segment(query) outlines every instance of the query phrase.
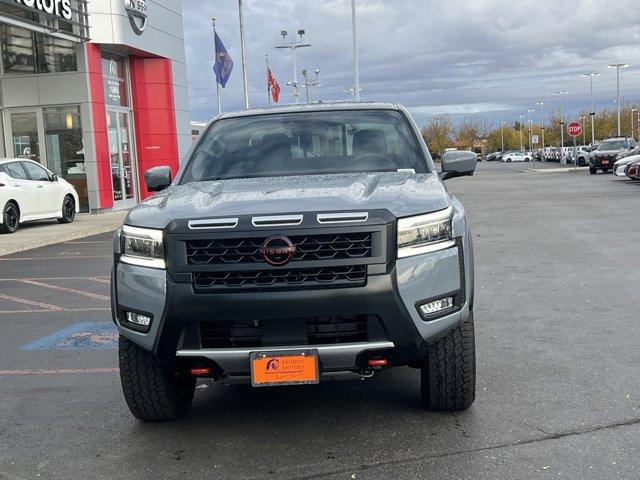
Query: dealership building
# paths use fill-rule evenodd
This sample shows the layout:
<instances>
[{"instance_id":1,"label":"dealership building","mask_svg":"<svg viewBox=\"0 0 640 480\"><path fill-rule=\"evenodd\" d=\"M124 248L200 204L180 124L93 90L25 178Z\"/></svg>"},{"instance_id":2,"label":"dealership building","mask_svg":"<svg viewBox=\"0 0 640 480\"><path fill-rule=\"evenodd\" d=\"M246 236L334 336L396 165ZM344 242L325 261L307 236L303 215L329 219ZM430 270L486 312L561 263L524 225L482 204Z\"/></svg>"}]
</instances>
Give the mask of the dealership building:
<instances>
[{"instance_id":1,"label":"dealership building","mask_svg":"<svg viewBox=\"0 0 640 480\"><path fill-rule=\"evenodd\" d=\"M175 171L191 143L181 0L0 0L0 157L21 157L36 160L74 185L78 191L82 211L107 211L128 208L150 195L144 186L143 172L154 166L169 165Z\"/></svg>"}]
</instances>

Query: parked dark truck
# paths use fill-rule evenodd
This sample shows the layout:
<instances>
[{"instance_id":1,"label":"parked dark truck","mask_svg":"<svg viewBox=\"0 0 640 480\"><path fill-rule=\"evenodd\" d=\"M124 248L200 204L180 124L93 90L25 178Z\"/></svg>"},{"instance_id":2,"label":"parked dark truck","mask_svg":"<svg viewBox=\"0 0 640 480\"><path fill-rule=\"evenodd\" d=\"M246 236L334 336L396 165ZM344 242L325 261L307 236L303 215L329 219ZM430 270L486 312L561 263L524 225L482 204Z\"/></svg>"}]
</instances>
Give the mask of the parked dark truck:
<instances>
[{"instance_id":1,"label":"parked dark truck","mask_svg":"<svg viewBox=\"0 0 640 480\"><path fill-rule=\"evenodd\" d=\"M222 381L247 381L255 387L319 383L323 376L345 371L364 376L398 365L421 368L421 395L425 408L437 410L466 410L475 399L475 349L473 315L474 280L472 239L462 204L445 189L442 179L474 174L476 155L471 152L447 152L439 175L419 131L406 109L394 104L329 104L248 111L223 115L212 122L198 140L173 180L167 167L155 167L144 174L149 190L160 192L132 210L115 236L112 287L113 318L119 330L119 362L124 395L131 412L139 419L153 421L179 418L191 408L197 376Z\"/></svg>"},{"instance_id":2,"label":"parked dark truck","mask_svg":"<svg viewBox=\"0 0 640 480\"><path fill-rule=\"evenodd\" d=\"M603 140L590 154L589 159L589 170L591 174L596 174L598 169L601 169L605 174L610 169L612 169L616 160L619 159L619 155L627 152L636 146L635 140L631 138L612 138Z\"/></svg>"}]
</instances>

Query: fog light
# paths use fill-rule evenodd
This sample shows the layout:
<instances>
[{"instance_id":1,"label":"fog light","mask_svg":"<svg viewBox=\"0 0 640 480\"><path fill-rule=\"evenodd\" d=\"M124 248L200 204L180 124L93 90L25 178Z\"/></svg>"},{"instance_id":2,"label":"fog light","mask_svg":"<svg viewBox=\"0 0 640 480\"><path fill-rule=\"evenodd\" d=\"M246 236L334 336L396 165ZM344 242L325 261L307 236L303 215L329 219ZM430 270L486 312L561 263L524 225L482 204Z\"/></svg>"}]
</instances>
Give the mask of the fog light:
<instances>
[{"instance_id":1,"label":"fog light","mask_svg":"<svg viewBox=\"0 0 640 480\"><path fill-rule=\"evenodd\" d=\"M151 323L151 317L133 312L126 312L126 318L127 322L144 328L148 328Z\"/></svg>"},{"instance_id":2,"label":"fog light","mask_svg":"<svg viewBox=\"0 0 640 480\"><path fill-rule=\"evenodd\" d=\"M454 308L454 300L452 296L443 298L424 304L419 307L421 313L423 317L428 318L447 310Z\"/></svg>"}]
</instances>

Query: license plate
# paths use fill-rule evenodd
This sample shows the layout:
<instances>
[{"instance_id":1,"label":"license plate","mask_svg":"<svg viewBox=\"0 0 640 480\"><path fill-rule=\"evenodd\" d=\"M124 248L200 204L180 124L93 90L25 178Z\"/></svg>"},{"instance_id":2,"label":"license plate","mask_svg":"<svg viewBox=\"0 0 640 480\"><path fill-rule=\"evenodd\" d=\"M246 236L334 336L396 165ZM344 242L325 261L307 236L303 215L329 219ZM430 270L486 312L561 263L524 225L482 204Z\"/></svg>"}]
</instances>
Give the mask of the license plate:
<instances>
[{"instance_id":1,"label":"license plate","mask_svg":"<svg viewBox=\"0 0 640 480\"><path fill-rule=\"evenodd\" d=\"M609 160L604 160L603 159L602 164L609 164Z\"/></svg>"},{"instance_id":2,"label":"license plate","mask_svg":"<svg viewBox=\"0 0 640 480\"><path fill-rule=\"evenodd\" d=\"M260 352L254 352L250 353L250 358L252 385L255 387L285 385L318 384L319 378L318 357L317 350L296 350L294 351Z\"/></svg>"}]
</instances>

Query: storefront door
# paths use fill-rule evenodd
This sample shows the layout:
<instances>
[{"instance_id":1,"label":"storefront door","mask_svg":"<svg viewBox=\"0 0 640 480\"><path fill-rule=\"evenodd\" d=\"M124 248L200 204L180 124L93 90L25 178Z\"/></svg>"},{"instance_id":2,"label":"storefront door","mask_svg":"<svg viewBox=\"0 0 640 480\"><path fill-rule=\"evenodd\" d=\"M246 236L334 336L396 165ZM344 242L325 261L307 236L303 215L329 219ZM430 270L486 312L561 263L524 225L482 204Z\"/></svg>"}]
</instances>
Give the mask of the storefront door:
<instances>
[{"instance_id":1,"label":"storefront door","mask_svg":"<svg viewBox=\"0 0 640 480\"><path fill-rule=\"evenodd\" d=\"M120 209L133 207L137 203L136 198L135 183L135 160L133 154L131 142L131 129L130 114L127 110L112 109L107 110L107 119L112 178L112 182L114 205L113 209Z\"/></svg>"},{"instance_id":2,"label":"storefront door","mask_svg":"<svg viewBox=\"0 0 640 480\"><path fill-rule=\"evenodd\" d=\"M44 150L42 139L44 138L42 118L40 109L13 109L7 110L10 135L9 145L7 150L10 157L31 159L45 165Z\"/></svg>"}]
</instances>

